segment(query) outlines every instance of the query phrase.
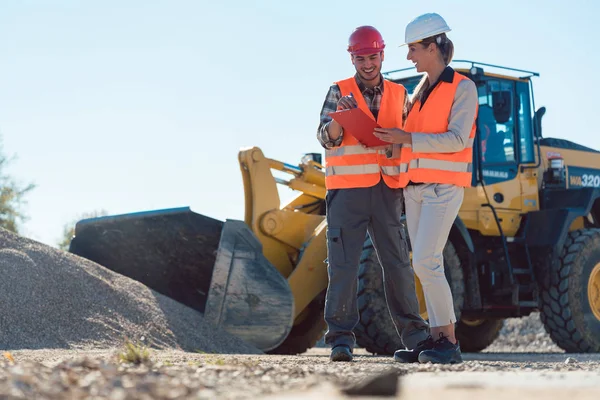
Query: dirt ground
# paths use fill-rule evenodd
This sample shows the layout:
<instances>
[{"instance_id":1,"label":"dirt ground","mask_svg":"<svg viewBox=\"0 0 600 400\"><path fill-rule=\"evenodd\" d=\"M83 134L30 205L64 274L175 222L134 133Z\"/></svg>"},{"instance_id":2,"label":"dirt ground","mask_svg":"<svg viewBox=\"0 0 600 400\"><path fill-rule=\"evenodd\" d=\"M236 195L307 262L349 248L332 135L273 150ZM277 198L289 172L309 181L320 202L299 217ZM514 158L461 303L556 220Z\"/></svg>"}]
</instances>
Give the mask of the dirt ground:
<instances>
[{"instance_id":1,"label":"dirt ground","mask_svg":"<svg viewBox=\"0 0 600 400\"><path fill-rule=\"evenodd\" d=\"M0 363L0 397L19 398L73 399L94 398L125 399L170 399L183 398L206 399L296 399L327 398L334 399L353 398L357 395L368 398L375 394L386 395L390 398L421 399L441 394L451 399L471 395L484 395L486 399L514 396L518 398L563 399L569 397L575 399L600 399L600 354L524 353L488 353L464 354L465 363L451 366L397 364L389 357L373 356L359 349L353 363L331 363L328 359L328 349L316 348L303 355L295 356L205 354L163 350L151 351L148 365L129 365L117 362L116 355L118 349L91 351L61 350L21 350L5 355Z\"/></svg>"}]
</instances>

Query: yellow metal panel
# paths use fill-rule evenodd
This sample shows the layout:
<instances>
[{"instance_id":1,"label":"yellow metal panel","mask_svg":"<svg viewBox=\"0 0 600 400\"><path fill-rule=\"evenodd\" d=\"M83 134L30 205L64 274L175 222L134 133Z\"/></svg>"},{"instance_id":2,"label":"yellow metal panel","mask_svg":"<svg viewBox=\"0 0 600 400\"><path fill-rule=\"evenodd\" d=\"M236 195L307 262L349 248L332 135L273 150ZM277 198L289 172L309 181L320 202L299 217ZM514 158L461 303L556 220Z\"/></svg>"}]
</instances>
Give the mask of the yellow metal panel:
<instances>
[{"instance_id":1,"label":"yellow metal panel","mask_svg":"<svg viewBox=\"0 0 600 400\"><path fill-rule=\"evenodd\" d=\"M295 300L295 312L294 317L298 316L313 299L326 288L328 283L327 266L325 262L327 256L326 233L326 221L322 221L314 231L306 245L301 258L298 264L288 279L289 284Z\"/></svg>"},{"instance_id":2,"label":"yellow metal panel","mask_svg":"<svg viewBox=\"0 0 600 400\"><path fill-rule=\"evenodd\" d=\"M600 153L596 153L578 150L574 150L559 148L545 146L541 146L540 151L541 151L542 159L545 168L547 168L547 157L548 153L559 153L563 158L566 166L574 166L586 168L600 169Z\"/></svg>"},{"instance_id":3,"label":"yellow metal panel","mask_svg":"<svg viewBox=\"0 0 600 400\"><path fill-rule=\"evenodd\" d=\"M476 230L478 227L478 212L475 210L462 210L458 213L460 218L464 223L467 229L472 230Z\"/></svg>"},{"instance_id":4,"label":"yellow metal panel","mask_svg":"<svg viewBox=\"0 0 600 400\"><path fill-rule=\"evenodd\" d=\"M579 217L574 220L569 229L569 231L573 231L581 229L585 228L584 227L584 217Z\"/></svg>"},{"instance_id":5,"label":"yellow metal panel","mask_svg":"<svg viewBox=\"0 0 600 400\"><path fill-rule=\"evenodd\" d=\"M492 211L489 207L482 207L482 204L490 203L496 210L504 234L508 236L514 236L518 230L521 220L520 214L539 210L539 198L540 172L535 168L529 168L519 171L514 179L497 183L486 185L485 190L481 186L466 188L464 200L459 215L468 229L475 230L486 236L496 236L500 233ZM501 195L503 201L496 201L495 194Z\"/></svg>"},{"instance_id":6,"label":"yellow metal panel","mask_svg":"<svg viewBox=\"0 0 600 400\"><path fill-rule=\"evenodd\" d=\"M325 174L320 170L318 170L309 166L305 166L303 170L303 174L302 176L305 181L310 184L315 185L324 189L325 189Z\"/></svg>"},{"instance_id":7,"label":"yellow metal panel","mask_svg":"<svg viewBox=\"0 0 600 400\"><path fill-rule=\"evenodd\" d=\"M415 281L415 285L417 297L419 305L419 310L420 316L424 319L428 319L428 314L425 301L424 294L421 282L420 281L416 274L414 275Z\"/></svg>"},{"instance_id":8,"label":"yellow metal panel","mask_svg":"<svg viewBox=\"0 0 600 400\"><path fill-rule=\"evenodd\" d=\"M263 246L263 255L285 276L289 276L293 267L289 255L280 242L263 233L259 226L261 217L268 211L280 209L280 200L276 183L272 175L269 160L265 158L260 148L255 147L240 151L238 156L245 190L245 222L251 229Z\"/></svg>"},{"instance_id":9,"label":"yellow metal panel","mask_svg":"<svg viewBox=\"0 0 600 400\"><path fill-rule=\"evenodd\" d=\"M538 211L540 207L539 202L539 188L541 184L541 178L542 174L536 168L528 168L518 175L521 183L521 208L523 213Z\"/></svg>"},{"instance_id":10,"label":"yellow metal panel","mask_svg":"<svg viewBox=\"0 0 600 400\"><path fill-rule=\"evenodd\" d=\"M515 236L518 230L521 220L521 218L518 211L502 210L496 210L497 215L504 234L507 236ZM478 231L485 236L499 236L500 232L492 211L488 208L482 208L479 212L479 218Z\"/></svg>"},{"instance_id":11,"label":"yellow metal panel","mask_svg":"<svg viewBox=\"0 0 600 400\"><path fill-rule=\"evenodd\" d=\"M301 246L308 240L317 226L325 219L326 216L306 214L301 212L284 210L275 210L265 214L261 220L261 230L266 234L292 247L297 250L300 250Z\"/></svg>"},{"instance_id":12,"label":"yellow metal panel","mask_svg":"<svg viewBox=\"0 0 600 400\"><path fill-rule=\"evenodd\" d=\"M317 185L311 184L297 178L290 180L288 185L291 189L296 190L303 192L308 195L312 196L316 198L325 199L326 195L326 191L325 187L321 187Z\"/></svg>"}]
</instances>

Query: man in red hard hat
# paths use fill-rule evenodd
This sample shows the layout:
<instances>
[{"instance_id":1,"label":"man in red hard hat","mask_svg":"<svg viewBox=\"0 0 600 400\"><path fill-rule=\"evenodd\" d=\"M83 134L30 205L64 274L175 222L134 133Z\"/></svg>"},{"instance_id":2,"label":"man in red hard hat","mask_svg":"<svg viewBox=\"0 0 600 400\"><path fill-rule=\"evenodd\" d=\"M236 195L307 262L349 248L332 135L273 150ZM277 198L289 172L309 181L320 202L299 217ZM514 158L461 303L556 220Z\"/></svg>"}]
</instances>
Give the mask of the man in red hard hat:
<instances>
[{"instance_id":1,"label":"man in red hard hat","mask_svg":"<svg viewBox=\"0 0 600 400\"><path fill-rule=\"evenodd\" d=\"M428 325L420 316L405 231L401 221L404 200L403 189L408 183L407 160L403 160L401 151L392 152L390 148L366 148L327 114L339 110L359 107L384 127L402 127L407 114L408 96L403 86L384 79L381 73L385 44L380 32L372 26L360 26L350 35L347 49L356 72L353 76L336 82L330 87L322 108L317 138L325 149L328 268L329 282L326 295L325 317L328 327L324 341L332 347L330 359L334 361L351 361L356 340L353 330L360 319L357 304L357 279L361 255L368 231L384 273L384 287L389 313L405 347L411 349L428 336Z\"/></svg>"}]
</instances>

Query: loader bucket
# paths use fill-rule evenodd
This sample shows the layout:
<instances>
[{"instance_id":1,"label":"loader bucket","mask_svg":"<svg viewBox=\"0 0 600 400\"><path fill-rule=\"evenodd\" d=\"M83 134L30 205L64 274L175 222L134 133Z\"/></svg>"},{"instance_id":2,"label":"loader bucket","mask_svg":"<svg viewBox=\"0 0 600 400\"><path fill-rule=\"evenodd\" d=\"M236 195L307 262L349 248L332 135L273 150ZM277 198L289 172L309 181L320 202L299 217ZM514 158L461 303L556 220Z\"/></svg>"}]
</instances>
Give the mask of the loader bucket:
<instances>
[{"instance_id":1,"label":"loader bucket","mask_svg":"<svg viewBox=\"0 0 600 400\"><path fill-rule=\"evenodd\" d=\"M211 283L205 315L208 321L249 342L264 351L273 349L280 345L289 334L294 324L294 299L288 282L270 262L263 256L261 243L243 221L227 220L223 230Z\"/></svg>"},{"instance_id":2,"label":"loader bucket","mask_svg":"<svg viewBox=\"0 0 600 400\"><path fill-rule=\"evenodd\" d=\"M80 221L76 224L74 237L70 244L70 252L91 260L109 269L138 281L160 293L204 313L223 222L192 212L187 208L178 208L87 219Z\"/></svg>"},{"instance_id":3,"label":"loader bucket","mask_svg":"<svg viewBox=\"0 0 600 400\"><path fill-rule=\"evenodd\" d=\"M288 335L293 325L294 306L293 297L286 279L263 256L261 244L243 221L228 220L224 222L196 213L186 207L87 219L78 222L69 248L70 252L91 260L109 269L138 281L156 291L204 314L205 320L239 337L265 352L277 347Z\"/></svg>"}]
</instances>

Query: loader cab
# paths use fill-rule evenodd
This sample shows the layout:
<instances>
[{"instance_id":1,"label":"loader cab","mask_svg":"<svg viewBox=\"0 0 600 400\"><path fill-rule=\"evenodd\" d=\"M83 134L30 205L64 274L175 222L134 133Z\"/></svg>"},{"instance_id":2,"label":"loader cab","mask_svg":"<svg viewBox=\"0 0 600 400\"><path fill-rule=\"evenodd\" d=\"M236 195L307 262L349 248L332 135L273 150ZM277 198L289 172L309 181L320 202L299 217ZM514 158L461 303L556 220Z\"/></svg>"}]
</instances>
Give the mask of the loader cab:
<instances>
[{"instance_id":1,"label":"loader cab","mask_svg":"<svg viewBox=\"0 0 600 400\"><path fill-rule=\"evenodd\" d=\"M474 150L474 168L481 176L474 175L473 187L477 185L477 181L487 184L498 183L515 179L523 166L530 166L536 162L536 135L535 118L530 76L515 76L484 73L482 68L473 66L468 71L457 68L457 71L469 76L477 85L479 104L477 123L477 137Z\"/></svg>"}]
</instances>

